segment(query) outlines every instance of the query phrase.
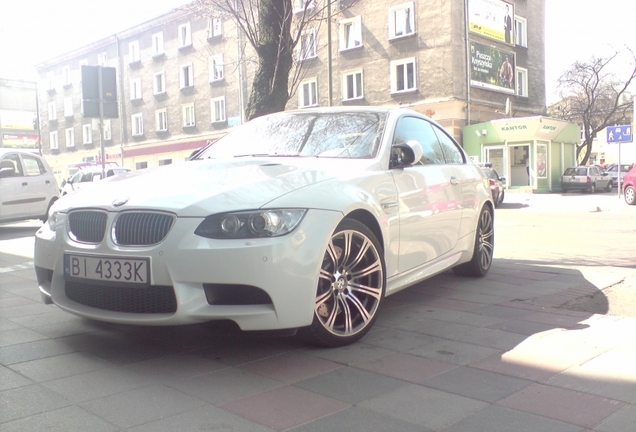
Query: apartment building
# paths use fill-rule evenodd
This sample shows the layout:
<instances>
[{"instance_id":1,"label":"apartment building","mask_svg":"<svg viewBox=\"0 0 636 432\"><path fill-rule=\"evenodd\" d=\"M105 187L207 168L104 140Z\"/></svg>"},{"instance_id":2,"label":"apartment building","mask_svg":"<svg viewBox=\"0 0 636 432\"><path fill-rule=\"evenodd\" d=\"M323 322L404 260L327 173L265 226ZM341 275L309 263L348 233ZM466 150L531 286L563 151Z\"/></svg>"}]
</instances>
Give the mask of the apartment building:
<instances>
[{"instance_id":1,"label":"apartment building","mask_svg":"<svg viewBox=\"0 0 636 432\"><path fill-rule=\"evenodd\" d=\"M37 113L37 83L28 81L0 79L0 147L8 147L26 149L39 153L39 133Z\"/></svg>"},{"instance_id":2,"label":"apartment building","mask_svg":"<svg viewBox=\"0 0 636 432\"><path fill-rule=\"evenodd\" d=\"M320 106L360 105L401 105L425 113L449 129L461 143L462 127L503 117L539 115L545 112L544 43L544 0L373 0L342 0L332 5L328 19L305 28L297 46L296 59L301 65L301 76L286 109ZM40 64L38 68L40 77L39 91L43 151L53 166L68 171L75 163L98 161L100 145L99 121L81 117L81 65L99 65L116 68L119 99L119 117L105 120L102 126L106 160L136 169L184 161L191 152L245 121L244 111L255 69L254 57L230 17L200 17L186 10L177 10ZM309 3L309 12L322 10L321 0ZM300 11L305 0L292 0L296 11Z\"/></svg>"}]
</instances>

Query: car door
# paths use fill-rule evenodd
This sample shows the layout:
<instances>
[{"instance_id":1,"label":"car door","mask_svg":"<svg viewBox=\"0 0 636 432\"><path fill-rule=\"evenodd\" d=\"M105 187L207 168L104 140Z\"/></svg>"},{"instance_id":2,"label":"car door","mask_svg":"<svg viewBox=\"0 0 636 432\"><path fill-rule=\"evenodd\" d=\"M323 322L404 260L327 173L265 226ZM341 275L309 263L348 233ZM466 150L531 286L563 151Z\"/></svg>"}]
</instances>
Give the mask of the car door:
<instances>
[{"instance_id":1,"label":"car door","mask_svg":"<svg viewBox=\"0 0 636 432\"><path fill-rule=\"evenodd\" d=\"M446 164L444 153L431 123L418 117L404 116L397 121L393 142L397 144L413 140L419 142L423 150L423 155L419 163L393 172L394 179L398 193L400 229L399 262L398 267L401 273L418 267L450 251L457 243L462 211L461 206L461 188L456 182L454 167Z\"/></svg>"},{"instance_id":2,"label":"car door","mask_svg":"<svg viewBox=\"0 0 636 432\"><path fill-rule=\"evenodd\" d=\"M13 168L13 174L0 178L0 220L8 220L28 217L31 203L29 198L30 194L28 187L28 183L25 178L22 165L19 154L15 153L6 153L0 161L0 167L9 167Z\"/></svg>"},{"instance_id":3,"label":"car door","mask_svg":"<svg viewBox=\"0 0 636 432\"><path fill-rule=\"evenodd\" d=\"M35 156L26 154L21 154L22 163L24 175L24 180L23 184L26 191L27 198L30 202L28 215L32 217L40 217L46 213L50 199L55 193L57 186L52 177L51 173L48 172L41 159Z\"/></svg>"}]
</instances>

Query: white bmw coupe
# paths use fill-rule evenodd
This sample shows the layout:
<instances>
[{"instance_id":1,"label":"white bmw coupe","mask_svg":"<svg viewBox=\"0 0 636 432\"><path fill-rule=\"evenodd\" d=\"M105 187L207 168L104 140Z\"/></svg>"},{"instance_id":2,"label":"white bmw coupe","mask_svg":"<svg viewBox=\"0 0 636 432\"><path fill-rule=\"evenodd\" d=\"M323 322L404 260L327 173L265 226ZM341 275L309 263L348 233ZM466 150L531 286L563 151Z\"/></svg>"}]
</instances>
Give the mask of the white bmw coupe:
<instances>
[{"instance_id":1,"label":"white bmw coupe","mask_svg":"<svg viewBox=\"0 0 636 432\"><path fill-rule=\"evenodd\" d=\"M313 343L325 346L342 346L358 340L372 327L385 297L450 268L460 275L483 277L492 265L494 243L493 204L487 179L440 124L416 112L404 109L363 107L314 109L282 112L258 118L236 128L198 154L194 161L119 175L56 201L46 222L36 234L34 266L43 301L85 318L115 323L147 325L175 325L220 320L232 320L243 330L299 329L297 333Z\"/></svg>"}]
</instances>

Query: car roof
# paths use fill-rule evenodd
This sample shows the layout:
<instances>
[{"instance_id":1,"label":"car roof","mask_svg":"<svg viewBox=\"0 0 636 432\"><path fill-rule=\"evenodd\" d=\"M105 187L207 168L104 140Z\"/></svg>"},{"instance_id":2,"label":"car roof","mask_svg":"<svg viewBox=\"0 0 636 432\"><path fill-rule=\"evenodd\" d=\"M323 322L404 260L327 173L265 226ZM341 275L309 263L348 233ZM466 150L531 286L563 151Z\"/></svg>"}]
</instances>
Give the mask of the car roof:
<instances>
[{"instance_id":1,"label":"car roof","mask_svg":"<svg viewBox=\"0 0 636 432\"><path fill-rule=\"evenodd\" d=\"M11 153L18 153L32 155L36 156L41 157L38 151L34 149L32 150L26 149L22 149L7 147L2 147L4 148L0 148L0 156L3 156L4 154Z\"/></svg>"}]
</instances>

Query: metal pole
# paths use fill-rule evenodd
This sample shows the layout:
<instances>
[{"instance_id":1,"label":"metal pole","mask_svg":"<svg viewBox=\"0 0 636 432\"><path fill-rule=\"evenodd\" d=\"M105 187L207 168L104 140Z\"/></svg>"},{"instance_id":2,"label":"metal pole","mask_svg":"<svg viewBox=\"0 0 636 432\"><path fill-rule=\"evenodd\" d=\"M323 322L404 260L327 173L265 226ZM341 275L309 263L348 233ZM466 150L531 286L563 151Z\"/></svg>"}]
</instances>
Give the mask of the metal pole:
<instances>
[{"instance_id":1,"label":"metal pole","mask_svg":"<svg viewBox=\"0 0 636 432\"><path fill-rule=\"evenodd\" d=\"M332 14L331 10L332 0L327 0L327 44L328 52L327 50L328 60L328 79L327 83L328 89L328 106L332 106L333 92L333 82L332 57L332 47L331 22Z\"/></svg>"},{"instance_id":2,"label":"metal pole","mask_svg":"<svg viewBox=\"0 0 636 432\"><path fill-rule=\"evenodd\" d=\"M620 200L621 194L621 178L620 174L621 170L621 142L619 142L618 145L618 156L617 177L617 181L618 185L617 186L618 192L618 197Z\"/></svg>"},{"instance_id":3,"label":"metal pole","mask_svg":"<svg viewBox=\"0 0 636 432\"><path fill-rule=\"evenodd\" d=\"M98 66L98 84L99 106L99 113L100 135L100 154L102 169L102 173L101 178L104 179L106 171L105 168L105 149L103 131L103 101L102 70L102 66Z\"/></svg>"}]
</instances>

